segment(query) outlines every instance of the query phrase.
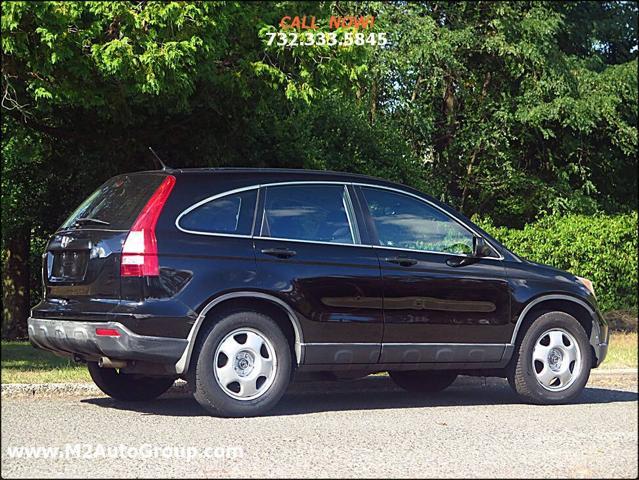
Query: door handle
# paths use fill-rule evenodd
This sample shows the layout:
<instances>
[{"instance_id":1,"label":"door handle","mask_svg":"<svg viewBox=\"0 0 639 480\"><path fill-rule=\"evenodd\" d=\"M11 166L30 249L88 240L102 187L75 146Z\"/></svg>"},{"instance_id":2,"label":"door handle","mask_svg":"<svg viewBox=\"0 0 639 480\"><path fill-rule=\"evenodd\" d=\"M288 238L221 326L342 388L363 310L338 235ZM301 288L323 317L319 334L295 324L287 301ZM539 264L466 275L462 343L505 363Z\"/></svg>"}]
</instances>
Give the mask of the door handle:
<instances>
[{"instance_id":1,"label":"door handle","mask_svg":"<svg viewBox=\"0 0 639 480\"><path fill-rule=\"evenodd\" d=\"M419 262L415 259L406 257L392 257L390 258L385 258L385 261L391 263L397 264L401 266L406 266L404 267L416 265Z\"/></svg>"},{"instance_id":2,"label":"door handle","mask_svg":"<svg viewBox=\"0 0 639 480\"><path fill-rule=\"evenodd\" d=\"M295 256L296 252L292 250L284 248L268 248L263 250L262 248L261 253L283 259L289 258Z\"/></svg>"}]
</instances>

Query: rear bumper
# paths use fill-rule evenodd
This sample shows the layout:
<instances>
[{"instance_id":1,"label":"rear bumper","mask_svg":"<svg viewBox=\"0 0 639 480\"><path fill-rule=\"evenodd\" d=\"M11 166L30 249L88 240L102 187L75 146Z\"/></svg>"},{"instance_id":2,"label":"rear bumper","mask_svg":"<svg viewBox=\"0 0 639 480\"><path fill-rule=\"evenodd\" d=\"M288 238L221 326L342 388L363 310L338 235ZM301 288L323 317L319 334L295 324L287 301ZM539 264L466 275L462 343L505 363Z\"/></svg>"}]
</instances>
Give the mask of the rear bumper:
<instances>
[{"instance_id":1,"label":"rear bumper","mask_svg":"<svg viewBox=\"0 0 639 480\"><path fill-rule=\"evenodd\" d=\"M30 342L36 347L66 356L77 356L88 361L95 361L102 357L107 357L120 360L131 360L167 364L174 364L182 355L188 344L186 339L146 336L135 334L119 322L84 322L80 321L28 318L28 331ZM95 328L114 329L119 332L119 336L98 336Z\"/></svg>"}]
</instances>

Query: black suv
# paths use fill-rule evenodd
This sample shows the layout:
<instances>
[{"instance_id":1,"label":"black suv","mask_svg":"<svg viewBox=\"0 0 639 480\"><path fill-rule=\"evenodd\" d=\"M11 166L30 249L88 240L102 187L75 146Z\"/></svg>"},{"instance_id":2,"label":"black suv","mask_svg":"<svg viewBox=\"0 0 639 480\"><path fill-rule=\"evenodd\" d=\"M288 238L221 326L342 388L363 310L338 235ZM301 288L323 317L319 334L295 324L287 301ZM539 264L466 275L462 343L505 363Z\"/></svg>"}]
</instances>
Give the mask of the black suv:
<instances>
[{"instance_id":1,"label":"black suv","mask_svg":"<svg viewBox=\"0 0 639 480\"><path fill-rule=\"evenodd\" d=\"M342 173L271 169L183 169L126 174L111 179L85 200L52 237L43 256L44 300L33 309L29 324L30 341L36 346L86 363L93 380L106 394L121 400L148 400L165 392L179 376L189 382L198 401L212 413L230 417L262 414L278 402L295 372L315 372L335 376L358 376L387 370L396 383L407 390L430 393L445 389L459 374L503 376L526 402L557 403L573 400L584 388L591 370L602 362L607 352L608 328L599 312L590 280L521 259L453 209L416 190L375 178Z\"/></svg>"}]
</instances>

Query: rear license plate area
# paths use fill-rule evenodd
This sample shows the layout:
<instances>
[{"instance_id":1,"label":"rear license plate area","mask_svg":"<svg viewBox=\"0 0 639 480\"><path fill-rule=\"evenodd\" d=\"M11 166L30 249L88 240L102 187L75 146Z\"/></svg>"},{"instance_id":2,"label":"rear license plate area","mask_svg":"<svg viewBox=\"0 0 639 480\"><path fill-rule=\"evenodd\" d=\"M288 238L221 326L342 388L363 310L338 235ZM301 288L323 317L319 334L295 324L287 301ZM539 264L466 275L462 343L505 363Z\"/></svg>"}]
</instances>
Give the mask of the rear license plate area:
<instances>
[{"instance_id":1,"label":"rear license plate area","mask_svg":"<svg viewBox=\"0 0 639 480\"><path fill-rule=\"evenodd\" d=\"M80 251L68 250L70 251L55 252L53 255L53 260L50 277L50 281L65 282L73 282L82 281L86 274L88 259L88 252L84 251Z\"/></svg>"}]
</instances>

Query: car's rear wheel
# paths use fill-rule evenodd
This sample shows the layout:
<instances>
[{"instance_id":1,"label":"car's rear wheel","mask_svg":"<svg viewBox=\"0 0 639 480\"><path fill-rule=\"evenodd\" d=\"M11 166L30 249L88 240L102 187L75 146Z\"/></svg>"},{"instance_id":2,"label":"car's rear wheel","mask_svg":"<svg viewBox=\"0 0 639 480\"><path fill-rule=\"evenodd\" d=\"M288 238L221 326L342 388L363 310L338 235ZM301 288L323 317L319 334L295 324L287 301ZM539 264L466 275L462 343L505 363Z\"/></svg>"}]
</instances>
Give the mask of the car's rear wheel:
<instances>
[{"instance_id":1,"label":"car's rear wheel","mask_svg":"<svg viewBox=\"0 0 639 480\"><path fill-rule=\"evenodd\" d=\"M168 390L173 384L175 379L171 377L154 377L132 374L127 374L113 368L100 368L96 362L89 362L87 365L91 377L95 384L106 394L115 399L123 401L148 401L156 398Z\"/></svg>"},{"instance_id":2,"label":"car's rear wheel","mask_svg":"<svg viewBox=\"0 0 639 480\"><path fill-rule=\"evenodd\" d=\"M587 383L592 365L592 354L587 334L582 325L572 316L563 312L550 312L542 315L532 323L519 343L508 372L508 379L511 386L525 402L540 404L558 404L570 402L580 394Z\"/></svg>"},{"instance_id":3,"label":"car's rear wheel","mask_svg":"<svg viewBox=\"0 0 639 480\"><path fill-rule=\"evenodd\" d=\"M389 375L397 385L406 390L411 392L426 393L436 393L442 391L453 383L457 376L457 372L445 370L430 370L428 371L390 371Z\"/></svg>"},{"instance_id":4,"label":"car's rear wheel","mask_svg":"<svg viewBox=\"0 0 639 480\"><path fill-rule=\"evenodd\" d=\"M260 415L274 407L284 393L290 381L292 365L290 346L285 336L275 322L267 316L257 312L248 311L231 313L208 327L197 347L195 371L195 398L202 406L215 415L231 417L242 417Z\"/></svg>"}]
</instances>

